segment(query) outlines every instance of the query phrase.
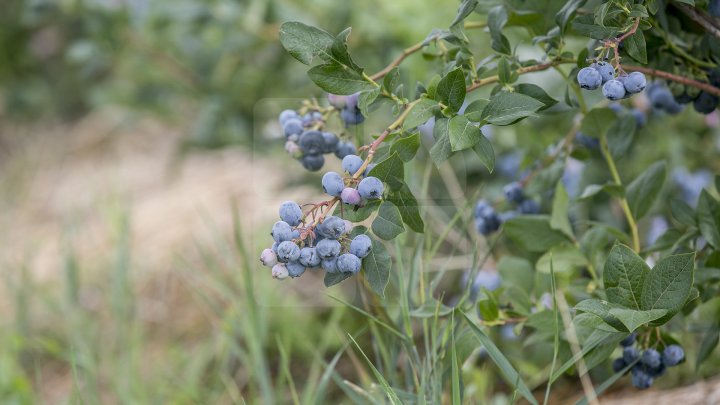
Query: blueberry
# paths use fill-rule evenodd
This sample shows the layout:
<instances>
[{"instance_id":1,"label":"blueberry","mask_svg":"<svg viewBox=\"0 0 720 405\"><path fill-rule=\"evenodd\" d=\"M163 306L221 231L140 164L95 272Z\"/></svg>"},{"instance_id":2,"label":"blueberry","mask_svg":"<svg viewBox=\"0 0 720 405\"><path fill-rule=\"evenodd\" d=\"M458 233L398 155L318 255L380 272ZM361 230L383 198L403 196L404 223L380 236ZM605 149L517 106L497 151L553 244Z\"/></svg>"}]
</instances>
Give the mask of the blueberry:
<instances>
[{"instance_id":1,"label":"blueberry","mask_svg":"<svg viewBox=\"0 0 720 405\"><path fill-rule=\"evenodd\" d=\"M612 364L612 368L615 373L619 372L624 369L627 365L622 357L615 359Z\"/></svg>"},{"instance_id":2,"label":"blueberry","mask_svg":"<svg viewBox=\"0 0 720 405\"><path fill-rule=\"evenodd\" d=\"M661 363L656 367L652 368L648 367L645 367L645 372L652 377L655 378L662 376L666 371L667 367L663 362L659 362Z\"/></svg>"},{"instance_id":3,"label":"blueberry","mask_svg":"<svg viewBox=\"0 0 720 405\"><path fill-rule=\"evenodd\" d=\"M340 254L341 249L341 245L337 240L329 239L324 239L316 244L316 251L319 256L323 259L328 259L336 257Z\"/></svg>"},{"instance_id":4,"label":"blueberry","mask_svg":"<svg viewBox=\"0 0 720 405\"><path fill-rule=\"evenodd\" d=\"M346 108L341 110L340 117L345 122L346 126L355 125L359 124L363 122L365 118L362 114L360 110L356 109L352 110Z\"/></svg>"},{"instance_id":5,"label":"blueberry","mask_svg":"<svg viewBox=\"0 0 720 405\"><path fill-rule=\"evenodd\" d=\"M615 70L613 66L606 62L602 61L593 64L589 67L596 69L600 73L602 80L603 84L613 79L615 75Z\"/></svg>"},{"instance_id":6,"label":"blueberry","mask_svg":"<svg viewBox=\"0 0 720 405\"><path fill-rule=\"evenodd\" d=\"M292 134L286 137L287 141L294 142L296 145L299 140L299 135L297 134ZM298 149L299 151L299 147L298 145ZM300 152L302 152L301 149Z\"/></svg>"},{"instance_id":7,"label":"blueberry","mask_svg":"<svg viewBox=\"0 0 720 405\"><path fill-rule=\"evenodd\" d=\"M324 121L323 114L318 111L314 111L313 113L312 111L312 117L313 121Z\"/></svg>"},{"instance_id":8,"label":"blueberry","mask_svg":"<svg viewBox=\"0 0 720 405\"><path fill-rule=\"evenodd\" d=\"M324 153L326 146L324 137L322 133L318 131L310 130L311 131L306 131L301 134L298 144L305 154L314 155L318 155Z\"/></svg>"},{"instance_id":9,"label":"blueberry","mask_svg":"<svg viewBox=\"0 0 720 405\"><path fill-rule=\"evenodd\" d=\"M323 167L325 160L323 155L304 155L301 160L302 165L306 170L314 172L314 171L318 171Z\"/></svg>"},{"instance_id":10,"label":"blueberry","mask_svg":"<svg viewBox=\"0 0 720 405\"><path fill-rule=\"evenodd\" d=\"M628 364L630 364L636 361L639 357L639 352L635 348L631 346L628 346L623 348L623 357L624 361Z\"/></svg>"},{"instance_id":11,"label":"blueberry","mask_svg":"<svg viewBox=\"0 0 720 405\"><path fill-rule=\"evenodd\" d=\"M341 193L345 186L343 179L340 175L334 172L328 172L323 175L322 180L322 185L324 192L331 196L336 197L340 196Z\"/></svg>"},{"instance_id":12,"label":"blueberry","mask_svg":"<svg viewBox=\"0 0 720 405\"><path fill-rule=\"evenodd\" d=\"M288 277L289 273L287 268L285 264L283 263L279 263L272 267L272 277L276 279L282 280Z\"/></svg>"},{"instance_id":13,"label":"blueberry","mask_svg":"<svg viewBox=\"0 0 720 405\"><path fill-rule=\"evenodd\" d=\"M642 368L635 368L634 366L631 372L632 376L632 383L636 388L641 389L645 389L649 388L652 384L654 380L651 376L644 372Z\"/></svg>"},{"instance_id":14,"label":"blueberry","mask_svg":"<svg viewBox=\"0 0 720 405\"><path fill-rule=\"evenodd\" d=\"M346 253L339 256L337 260L337 267L340 272L347 273L351 273L355 274L359 272L361 266L361 262L360 258L350 253Z\"/></svg>"},{"instance_id":15,"label":"blueberry","mask_svg":"<svg viewBox=\"0 0 720 405\"><path fill-rule=\"evenodd\" d=\"M694 101L693 104L694 109L699 113L704 114L710 114L718 107L718 103L720 100L717 96L703 91L699 95Z\"/></svg>"},{"instance_id":16,"label":"blueberry","mask_svg":"<svg viewBox=\"0 0 720 405\"><path fill-rule=\"evenodd\" d=\"M607 99L612 100L619 100L624 98L626 92L622 82L617 80L613 79L604 83L602 90L603 94Z\"/></svg>"},{"instance_id":17,"label":"blueberry","mask_svg":"<svg viewBox=\"0 0 720 405\"><path fill-rule=\"evenodd\" d=\"M334 153L340 159L344 159L346 156L358 153L355 147L351 142L342 141L338 142L338 143Z\"/></svg>"},{"instance_id":18,"label":"blueberry","mask_svg":"<svg viewBox=\"0 0 720 405\"><path fill-rule=\"evenodd\" d=\"M482 218L476 218L477 222L476 225L479 233L485 236L489 235L499 229L501 225L500 217L494 212Z\"/></svg>"},{"instance_id":19,"label":"blueberry","mask_svg":"<svg viewBox=\"0 0 720 405\"><path fill-rule=\"evenodd\" d=\"M339 142L339 138L333 133L329 132L321 132L324 140L325 149L321 152L326 153L331 153L335 151Z\"/></svg>"},{"instance_id":20,"label":"blueberry","mask_svg":"<svg viewBox=\"0 0 720 405\"><path fill-rule=\"evenodd\" d=\"M357 109L359 98L360 93L358 92L350 95L346 96L345 100L346 106L345 104L346 109L353 110Z\"/></svg>"},{"instance_id":21,"label":"blueberry","mask_svg":"<svg viewBox=\"0 0 720 405\"><path fill-rule=\"evenodd\" d=\"M344 234L346 229L344 221L340 218L335 216L328 216L316 227L316 231L322 236L329 239L338 239Z\"/></svg>"},{"instance_id":22,"label":"blueberry","mask_svg":"<svg viewBox=\"0 0 720 405\"><path fill-rule=\"evenodd\" d=\"M708 4L708 11L711 16L716 18L720 18L720 0L710 0Z\"/></svg>"},{"instance_id":23,"label":"blueberry","mask_svg":"<svg viewBox=\"0 0 720 405\"><path fill-rule=\"evenodd\" d=\"M316 267L320 265L321 258L317 253L316 248L312 247L305 247L301 249L300 254L298 261L306 267Z\"/></svg>"},{"instance_id":24,"label":"blueberry","mask_svg":"<svg viewBox=\"0 0 720 405\"><path fill-rule=\"evenodd\" d=\"M624 112L624 107L619 103L610 103L608 106L609 110L610 109L617 114L620 114Z\"/></svg>"},{"instance_id":25,"label":"blueberry","mask_svg":"<svg viewBox=\"0 0 720 405\"><path fill-rule=\"evenodd\" d=\"M500 287L501 283L501 279L499 275L496 271L484 270L480 270L473 281L472 288L479 292L480 288L484 288L490 291L493 291Z\"/></svg>"},{"instance_id":26,"label":"blueberry","mask_svg":"<svg viewBox=\"0 0 720 405\"><path fill-rule=\"evenodd\" d=\"M540 211L540 206L535 200L531 199L526 199L519 205L519 209L520 213L528 215L534 214L538 214Z\"/></svg>"},{"instance_id":27,"label":"blueberry","mask_svg":"<svg viewBox=\"0 0 720 405\"><path fill-rule=\"evenodd\" d=\"M598 139L584 134L581 132L577 132L575 135L575 141L587 148L593 150L598 150L600 146L600 143Z\"/></svg>"},{"instance_id":28,"label":"blueberry","mask_svg":"<svg viewBox=\"0 0 720 405\"><path fill-rule=\"evenodd\" d=\"M578 82L581 88L588 90L594 90L598 88L602 83L602 76L598 70L590 67L585 67L578 72L577 77Z\"/></svg>"},{"instance_id":29,"label":"blueberry","mask_svg":"<svg viewBox=\"0 0 720 405\"><path fill-rule=\"evenodd\" d=\"M313 116L311 113L307 113L302 117L302 121L304 126L308 126L312 125L313 121L314 121Z\"/></svg>"},{"instance_id":30,"label":"blueberry","mask_svg":"<svg viewBox=\"0 0 720 405\"><path fill-rule=\"evenodd\" d=\"M279 243L285 241L291 240L293 231L288 223L283 221L278 221L272 226L271 234L274 240Z\"/></svg>"},{"instance_id":31,"label":"blueberry","mask_svg":"<svg viewBox=\"0 0 720 405\"><path fill-rule=\"evenodd\" d=\"M268 248L263 250L260 256L260 262L261 262L263 266L269 267L273 267L277 262L277 258L276 254L273 250Z\"/></svg>"},{"instance_id":32,"label":"blueberry","mask_svg":"<svg viewBox=\"0 0 720 405\"><path fill-rule=\"evenodd\" d=\"M277 253L277 249L279 244L278 242L274 242L272 246L271 245L271 249L276 255Z\"/></svg>"},{"instance_id":33,"label":"blueberry","mask_svg":"<svg viewBox=\"0 0 720 405\"><path fill-rule=\"evenodd\" d=\"M327 98L330 105L337 108L344 108L346 104L346 96L342 95L328 94Z\"/></svg>"},{"instance_id":34,"label":"blueberry","mask_svg":"<svg viewBox=\"0 0 720 405\"><path fill-rule=\"evenodd\" d=\"M359 193L363 198L368 199L377 199L381 198L384 190L383 184L378 178L374 177L367 177L359 182L358 189Z\"/></svg>"},{"instance_id":35,"label":"blueberry","mask_svg":"<svg viewBox=\"0 0 720 405\"><path fill-rule=\"evenodd\" d=\"M298 158L302 157L303 153L299 146L296 142L288 140L285 144L285 149L288 154L292 157L297 159Z\"/></svg>"},{"instance_id":36,"label":"blueberry","mask_svg":"<svg viewBox=\"0 0 720 405\"><path fill-rule=\"evenodd\" d=\"M292 118L287 120L283 126L283 129L286 137L294 134L300 135L303 131L303 124L301 120L297 118Z\"/></svg>"},{"instance_id":37,"label":"blueberry","mask_svg":"<svg viewBox=\"0 0 720 405\"><path fill-rule=\"evenodd\" d=\"M338 261L337 257L333 257L328 259L323 259L321 262L321 266L326 272L331 273L335 273L338 271L337 266L337 261Z\"/></svg>"},{"instance_id":38,"label":"blueberry","mask_svg":"<svg viewBox=\"0 0 720 405\"><path fill-rule=\"evenodd\" d=\"M647 122L647 119L645 114L642 110L635 108L631 111L631 113L635 119L637 127L641 128L645 126Z\"/></svg>"},{"instance_id":39,"label":"blueberry","mask_svg":"<svg viewBox=\"0 0 720 405\"><path fill-rule=\"evenodd\" d=\"M637 333L633 332L621 341L620 344L621 346L626 347L632 346L635 344Z\"/></svg>"},{"instance_id":40,"label":"blueberry","mask_svg":"<svg viewBox=\"0 0 720 405\"><path fill-rule=\"evenodd\" d=\"M369 163L363 173L363 176L368 176L372 169L376 167L378 165L375 163Z\"/></svg>"},{"instance_id":41,"label":"blueberry","mask_svg":"<svg viewBox=\"0 0 720 405\"><path fill-rule=\"evenodd\" d=\"M680 363L684 360L685 354L684 356L684 351L681 346L673 344L666 347L664 350L662 355L664 364L670 367L674 366Z\"/></svg>"},{"instance_id":42,"label":"blueberry","mask_svg":"<svg viewBox=\"0 0 720 405\"><path fill-rule=\"evenodd\" d=\"M647 90L649 100L653 108L665 111L670 114L677 114L683 110L682 105L676 102L673 95L667 87L656 84L648 88L648 92Z\"/></svg>"},{"instance_id":43,"label":"blueberry","mask_svg":"<svg viewBox=\"0 0 720 405\"><path fill-rule=\"evenodd\" d=\"M475 218L483 218L492 214L495 212L494 209L487 200L481 199L476 204L474 210L474 214Z\"/></svg>"},{"instance_id":44,"label":"blueberry","mask_svg":"<svg viewBox=\"0 0 720 405\"><path fill-rule=\"evenodd\" d=\"M354 154L346 155L342 160L342 166L343 170L353 176L360 168L364 162L364 160L358 156Z\"/></svg>"},{"instance_id":45,"label":"blueberry","mask_svg":"<svg viewBox=\"0 0 720 405\"><path fill-rule=\"evenodd\" d=\"M287 201L282 203L279 209L279 213L281 220L285 222L291 226L295 226L299 225L301 220L303 217L303 213L299 205L292 201Z\"/></svg>"},{"instance_id":46,"label":"blueberry","mask_svg":"<svg viewBox=\"0 0 720 405\"><path fill-rule=\"evenodd\" d=\"M644 90L647 84L647 82L644 74L640 72L631 72L626 78L623 83L626 91L629 93L634 94L638 93Z\"/></svg>"},{"instance_id":47,"label":"blueberry","mask_svg":"<svg viewBox=\"0 0 720 405\"><path fill-rule=\"evenodd\" d=\"M362 200L359 192L356 188L346 187L341 194L341 199L343 203L350 205L356 206L360 204Z\"/></svg>"},{"instance_id":48,"label":"blueberry","mask_svg":"<svg viewBox=\"0 0 720 405\"><path fill-rule=\"evenodd\" d=\"M307 267L298 262L290 262L286 264L286 267L288 271L288 275L291 277L295 278L299 277L305 272L306 268Z\"/></svg>"},{"instance_id":49,"label":"blueberry","mask_svg":"<svg viewBox=\"0 0 720 405\"><path fill-rule=\"evenodd\" d=\"M659 352L655 349L649 348L642 353L641 361L646 367L654 369L660 367L661 361L661 356Z\"/></svg>"},{"instance_id":50,"label":"blueberry","mask_svg":"<svg viewBox=\"0 0 720 405\"><path fill-rule=\"evenodd\" d=\"M279 244L277 251L278 260L283 263L285 263L298 260L300 255L300 249L294 242L290 241L284 241Z\"/></svg>"},{"instance_id":51,"label":"blueberry","mask_svg":"<svg viewBox=\"0 0 720 405\"><path fill-rule=\"evenodd\" d=\"M298 115L296 111L289 109L285 110L283 110L279 115L279 116L278 120L281 126L285 126L283 125L290 119L294 118L298 118Z\"/></svg>"},{"instance_id":52,"label":"blueberry","mask_svg":"<svg viewBox=\"0 0 720 405\"><path fill-rule=\"evenodd\" d=\"M503 192L507 200L512 203L519 204L523 202L525 198L521 183L513 182L508 184L503 188Z\"/></svg>"},{"instance_id":53,"label":"blueberry","mask_svg":"<svg viewBox=\"0 0 720 405\"><path fill-rule=\"evenodd\" d=\"M372 249L372 240L366 235L362 234L356 236L351 242L349 248L349 252L354 255L360 258L364 258L369 254Z\"/></svg>"}]
</instances>

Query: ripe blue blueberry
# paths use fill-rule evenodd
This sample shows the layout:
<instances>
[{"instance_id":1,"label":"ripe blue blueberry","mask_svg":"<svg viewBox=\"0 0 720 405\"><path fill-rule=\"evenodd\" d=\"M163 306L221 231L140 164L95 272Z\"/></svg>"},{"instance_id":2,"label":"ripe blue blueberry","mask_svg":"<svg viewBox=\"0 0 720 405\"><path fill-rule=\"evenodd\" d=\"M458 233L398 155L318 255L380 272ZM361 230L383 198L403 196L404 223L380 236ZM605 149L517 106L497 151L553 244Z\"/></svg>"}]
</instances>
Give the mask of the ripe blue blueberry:
<instances>
[{"instance_id":1,"label":"ripe blue blueberry","mask_svg":"<svg viewBox=\"0 0 720 405\"><path fill-rule=\"evenodd\" d=\"M328 259L336 257L340 254L341 249L341 245L337 240L331 239L325 239L317 243L316 247L316 251L319 256L323 259Z\"/></svg>"},{"instance_id":2,"label":"ripe blue blueberry","mask_svg":"<svg viewBox=\"0 0 720 405\"><path fill-rule=\"evenodd\" d=\"M666 347L663 352L663 361L667 366L671 367L676 365L680 363L684 360L685 354L684 356L684 351L681 346L674 344Z\"/></svg>"},{"instance_id":3,"label":"ripe blue blueberry","mask_svg":"<svg viewBox=\"0 0 720 405\"><path fill-rule=\"evenodd\" d=\"M354 227L352 223L348 220L343 220L344 224L345 224L345 228L344 232L349 235L352 231Z\"/></svg>"},{"instance_id":4,"label":"ripe blue blueberry","mask_svg":"<svg viewBox=\"0 0 720 405\"><path fill-rule=\"evenodd\" d=\"M351 242L349 248L349 252L354 255L360 258L366 257L370 252L372 248L372 243L371 239L366 235L362 234L356 236Z\"/></svg>"},{"instance_id":5,"label":"ripe blue blueberry","mask_svg":"<svg viewBox=\"0 0 720 405\"><path fill-rule=\"evenodd\" d=\"M647 119L645 114L642 110L635 108L631 111L631 113L635 119L637 127L641 128L645 126L647 122Z\"/></svg>"},{"instance_id":6,"label":"ripe blue blueberry","mask_svg":"<svg viewBox=\"0 0 720 405\"><path fill-rule=\"evenodd\" d=\"M660 367L661 361L661 356L659 352L655 349L649 348L642 353L641 362L646 366L653 369Z\"/></svg>"},{"instance_id":7,"label":"ripe blue blueberry","mask_svg":"<svg viewBox=\"0 0 720 405\"><path fill-rule=\"evenodd\" d=\"M626 347L632 346L635 344L637 333L633 332L621 341L620 344L621 346Z\"/></svg>"},{"instance_id":8,"label":"ripe blue blueberry","mask_svg":"<svg viewBox=\"0 0 720 405\"><path fill-rule=\"evenodd\" d=\"M341 110L340 117L345 122L346 126L355 125L359 124L363 122L365 118L359 109L352 109L346 108Z\"/></svg>"},{"instance_id":9,"label":"ripe blue blueberry","mask_svg":"<svg viewBox=\"0 0 720 405\"><path fill-rule=\"evenodd\" d=\"M261 262L263 266L269 267L273 267L277 262L277 256L275 252L271 249L268 248L263 250L260 257L260 262Z\"/></svg>"},{"instance_id":10,"label":"ripe blue blueberry","mask_svg":"<svg viewBox=\"0 0 720 405\"><path fill-rule=\"evenodd\" d=\"M613 79L604 83L602 90L603 94L607 99L612 100L619 100L624 98L626 92L624 86L622 82L618 80Z\"/></svg>"},{"instance_id":11,"label":"ripe blue blueberry","mask_svg":"<svg viewBox=\"0 0 720 405\"><path fill-rule=\"evenodd\" d=\"M298 204L292 201L287 201L282 203L279 209L279 213L281 220L285 222L291 226L295 226L299 225L301 220L303 216L303 212Z\"/></svg>"},{"instance_id":12,"label":"ripe blue blueberry","mask_svg":"<svg viewBox=\"0 0 720 405\"><path fill-rule=\"evenodd\" d=\"M302 117L302 121L304 126L311 126L314 120L313 116L311 113L307 113Z\"/></svg>"},{"instance_id":13,"label":"ripe blue blueberry","mask_svg":"<svg viewBox=\"0 0 720 405\"><path fill-rule=\"evenodd\" d=\"M325 139L323 135L320 131L311 130L303 132L300 136L298 144L305 154L310 155L318 155L324 153L326 147L325 143Z\"/></svg>"},{"instance_id":14,"label":"ripe blue blueberry","mask_svg":"<svg viewBox=\"0 0 720 405\"><path fill-rule=\"evenodd\" d=\"M361 260L356 256L350 253L346 253L339 256L337 260L337 267L340 272L357 274L360 270L361 264Z\"/></svg>"},{"instance_id":15,"label":"ripe blue blueberry","mask_svg":"<svg viewBox=\"0 0 720 405\"><path fill-rule=\"evenodd\" d=\"M377 199L381 198L384 190L383 184L378 178L374 177L367 177L361 181L358 186L358 191L361 196L366 199Z\"/></svg>"},{"instance_id":16,"label":"ripe blue blueberry","mask_svg":"<svg viewBox=\"0 0 720 405\"><path fill-rule=\"evenodd\" d=\"M346 96L346 108L352 110L357 108L359 100L359 97L360 93L358 92L350 95Z\"/></svg>"},{"instance_id":17,"label":"ripe blue blueberry","mask_svg":"<svg viewBox=\"0 0 720 405\"><path fill-rule=\"evenodd\" d=\"M474 214L475 218L483 218L492 214L495 212L494 209L487 200L481 199L476 204L474 210Z\"/></svg>"},{"instance_id":18,"label":"ripe blue blueberry","mask_svg":"<svg viewBox=\"0 0 720 405\"><path fill-rule=\"evenodd\" d=\"M290 262L286 264L286 267L288 271L288 275L293 278L295 278L299 277L305 272L306 268L307 267L298 262Z\"/></svg>"},{"instance_id":19,"label":"ripe blue blueberry","mask_svg":"<svg viewBox=\"0 0 720 405\"><path fill-rule=\"evenodd\" d=\"M624 369L627 365L623 359L622 357L614 359L614 360L612 364L612 368L614 372L618 372Z\"/></svg>"},{"instance_id":20,"label":"ripe blue blueberry","mask_svg":"<svg viewBox=\"0 0 720 405\"><path fill-rule=\"evenodd\" d=\"M653 383L654 379L643 370L640 368L633 367L631 372L632 376L632 383L636 388L641 389L646 389L650 387Z\"/></svg>"},{"instance_id":21,"label":"ripe blue blueberry","mask_svg":"<svg viewBox=\"0 0 720 405\"><path fill-rule=\"evenodd\" d=\"M500 287L501 283L501 279L497 271L492 271L483 269L478 272L472 284L472 290L479 291L482 287L490 291L493 291Z\"/></svg>"},{"instance_id":22,"label":"ripe blue blueberry","mask_svg":"<svg viewBox=\"0 0 720 405\"><path fill-rule=\"evenodd\" d=\"M329 132L322 132L323 137L325 146L323 153L331 153L335 151L339 142L339 138L333 133Z\"/></svg>"},{"instance_id":23,"label":"ripe blue blueberry","mask_svg":"<svg viewBox=\"0 0 720 405\"><path fill-rule=\"evenodd\" d=\"M632 72L624 79L623 83L626 91L631 94L635 94L640 92L645 89L647 83L645 75L640 72Z\"/></svg>"},{"instance_id":24,"label":"ripe blue blueberry","mask_svg":"<svg viewBox=\"0 0 720 405\"><path fill-rule=\"evenodd\" d=\"M483 235L487 236L498 230L501 226L501 222L499 216L494 212L482 218L476 218L476 224L478 232Z\"/></svg>"},{"instance_id":25,"label":"ripe blue blueberry","mask_svg":"<svg viewBox=\"0 0 720 405\"><path fill-rule=\"evenodd\" d=\"M272 277L275 279L282 280L288 277L289 274L286 265L283 263L279 263L274 266L273 267L271 271Z\"/></svg>"},{"instance_id":26,"label":"ripe blue blueberry","mask_svg":"<svg viewBox=\"0 0 720 405\"><path fill-rule=\"evenodd\" d=\"M363 173L363 176L368 176L373 168L374 168L378 165L375 163L369 163Z\"/></svg>"},{"instance_id":27,"label":"ripe blue blueberry","mask_svg":"<svg viewBox=\"0 0 720 405\"><path fill-rule=\"evenodd\" d=\"M321 267L328 273L335 273L338 271L337 266L337 262L338 258L337 257L333 257L328 259L323 259L321 262Z\"/></svg>"},{"instance_id":28,"label":"ripe blue blueberry","mask_svg":"<svg viewBox=\"0 0 720 405\"><path fill-rule=\"evenodd\" d=\"M600 145L599 140L596 138L591 137L582 133L578 131L575 135L575 141L581 145L591 150L598 150Z\"/></svg>"},{"instance_id":29,"label":"ripe blue blueberry","mask_svg":"<svg viewBox=\"0 0 720 405\"><path fill-rule=\"evenodd\" d=\"M279 243L285 241L291 240L293 237L293 231L288 223L283 221L278 221L272 226L271 234L274 240Z\"/></svg>"},{"instance_id":30,"label":"ripe blue blueberry","mask_svg":"<svg viewBox=\"0 0 720 405\"><path fill-rule=\"evenodd\" d=\"M334 172L328 172L323 175L322 180L322 186L324 191L329 195L334 197L338 197L342 192L345 186L343 179L340 175Z\"/></svg>"},{"instance_id":31,"label":"ripe blue blueberry","mask_svg":"<svg viewBox=\"0 0 720 405\"><path fill-rule=\"evenodd\" d=\"M657 110L662 110L670 114L678 114L683 110L683 106L675 101L674 97L668 88L659 84L655 84L648 87L647 95L652 107Z\"/></svg>"},{"instance_id":32,"label":"ripe blue blueberry","mask_svg":"<svg viewBox=\"0 0 720 405\"><path fill-rule=\"evenodd\" d=\"M296 111L289 109L285 110L283 110L279 115L279 116L278 120L281 126L285 126L284 125L289 119L294 118L298 118L298 115Z\"/></svg>"},{"instance_id":33,"label":"ripe blue blueberry","mask_svg":"<svg viewBox=\"0 0 720 405\"><path fill-rule=\"evenodd\" d=\"M645 367L645 372L652 377L655 378L662 376L666 371L667 367L663 362L659 362L661 363L656 367L652 368L648 367Z\"/></svg>"},{"instance_id":34,"label":"ripe blue blueberry","mask_svg":"<svg viewBox=\"0 0 720 405\"><path fill-rule=\"evenodd\" d=\"M591 67L585 67L578 72L577 77L578 82L581 88L589 90L594 90L598 88L602 83L602 77L599 71Z\"/></svg>"},{"instance_id":35,"label":"ripe blue blueberry","mask_svg":"<svg viewBox=\"0 0 720 405\"><path fill-rule=\"evenodd\" d=\"M342 166L343 170L353 176L360 168L364 162L364 160L358 156L354 154L346 155L342 160Z\"/></svg>"},{"instance_id":36,"label":"ripe blue blueberry","mask_svg":"<svg viewBox=\"0 0 720 405\"><path fill-rule=\"evenodd\" d=\"M356 188L346 187L341 194L341 199L343 203L350 205L356 206L360 204L362 200L360 194Z\"/></svg>"},{"instance_id":37,"label":"ripe blue blueberry","mask_svg":"<svg viewBox=\"0 0 720 405\"><path fill-rule=\"evenodd\" d=\"M629 347L624 347L623 352L623 357L624 361L628 364L630 364L636 361L639 357L640 356L638 350L631 346L627 346Z\"/></svg>"},{"instance_id":38,"label":"ripe blue blueberry","mask_svg":"<svg viewBox=\"0 0 720 405\"><path fill-rule=\"evenodd\" d=\"M325 238L332 239L337 239L341 237L346 231L346 227L344 222L341 218L334 216L327 216L316 228L317 233Z\"/></svg>"},{"instance_id":39,"label":"ripe blue blueberry","mask_svg":"<svg viewBox=\"0 0 720 405\"><path fill-rule=\"evenodd\" d=\"M698 96L694 101L693 104L694 109L699 113L704 114L710 114L718 107L718 103L720 100L717 96L703 91Z\"/></svg>"},{"instance_id":40,"label":"ripe blue blueberry","mask_svg":"<svg viewBox=\"0 0 720 405\"><path fill-rule=\"evenodd\" d=\"M335 155L340 159L344 159L346 156L358 153L355 147L351 142L343 141L339 141L335 150Z\"/></svg>"},{"instance_id":41,"label":"ripe blue blueberry","mask_svg":"<svg viewBox=\"0 0 720 405\"><path fill-rule=\"evenodd\" d=\"M503 192L505 196L508 201L513 203L518 204L522 203L525 199L524 193L521 184L517 182L513 182L508 184L503 188Z\"/></svg>"},{"instance_id":42,"label":"ripe blue blueberry","mask_svg":"<svg viewBox=\"0 0 720 405\"><path fill-rule=\"evenodd\" d=\"M277 256L277 249L279 244L278 242L274 242L272 246L271 245L271 249Z\"/></svg>"},{"instance_id":43,"label":"ripe blue blueberry","mask_svg":"<svg viewBox=\"0 0 720 405\"><path fill-rule=\"evenodd\" d=\"M317 253L316 248L312 247L305 247L301 249L300 254L298 261L303 265L310 268L319 266L321 259Z\"/></svg>"},{"instance_id":44,"label":"ripe blue blueberry","mask_svg":"<svg viewBox=\"0 0 720 405\"><path fill-rule=\"evenodd\" d=\"M286 137L292 135L300 135L303 131L303 124L301 120L297 118L289 118L283 126L283 129Z\"/></svg>"},{"instance_id":45,"label":"ripe blue blueberry","mask_svg":"<svg viewBox=\"0 0 720 405\"><path fill-rule=\"evenodd\" d=\"M611 80L615 77L615 70L613 66L606 62L603 61L595 63L590 66L595 69L600 73L602 80L603 84Z\"/></svg>"},{"instance_id":46,"label":"ripe blue blueberry","mask_svg":"<svg viewBox=\"0 0 720 405\"><path fill-rule=\"evenodd\" d=\"M528 215L537 214L540 212L540 206L535 200L531 199L526 199L519 205L519 209L520 213Z\"/></svg>"},{"instance_id":47,"label":"ripe blue blueberry","mask_svg":"<svg viewBox=\"0 0 720 405\"><path fill-rule=\"evenodd\" d=\"M708 11L711 16L716 18L720 18L720 0L710 0L708 4Z\"/></svg>"},{"instance_id":48,"label":"ripe blue blueberry","mask_svg":"<svg viewBox=\"0 0 720 405\"><path fill-rule=\"evenodd\" d=\"M279 244L277 251L278 260L283 263L285 263L298 260L300 255L300 248L294 242L290 241L284 241Z\"/></svg>"},{"instance_id":49,"label":"ripe blue blueberry","mask_svg":"<svg viewBox=\"0 0 720 405\"><path fill-rule=\"evenodd\" d=\"M301 163L306 170L314 172L319 170L323 167L325 159L323 155L304 155L301 159Z\"/></svg>"}]
</instances>

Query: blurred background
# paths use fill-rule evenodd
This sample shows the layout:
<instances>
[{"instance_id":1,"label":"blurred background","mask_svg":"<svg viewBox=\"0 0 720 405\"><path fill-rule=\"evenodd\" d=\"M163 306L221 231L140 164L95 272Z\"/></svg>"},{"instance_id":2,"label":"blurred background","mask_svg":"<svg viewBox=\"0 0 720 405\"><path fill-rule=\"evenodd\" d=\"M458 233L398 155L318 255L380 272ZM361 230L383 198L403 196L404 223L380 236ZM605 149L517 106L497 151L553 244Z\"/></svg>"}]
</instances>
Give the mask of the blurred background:
<instances>
[{"instance_id":1,"label":"blurred background","mask_svg":"<svg viewBox=\"0 0 720 405\"><path fill-rule=\"evenodd\" d=\"M305 202L319 199L318 174L305 174L284 154L276 117L283 108L295 108L303 97L323 96L305 75L306 68L287 55L276 38L281 21L298 20L335 33L354 26L349 45L355 59L374 72L436 28L449 26L457 7L457 1L209 0L1 0L0 5L0 226L0 403L62 403L320 403L354 392L345 379L380 390L352 350L339 361L335 354L347 349L347 334L363 329L368 320L336 299L357 300L355 283L325 291L320 275L278 284L258 263L257 254L269 244L269 227L276 219L278 203L290 199ZM515 178L526 155L536 155L571 127L567 125L548 120L492 133L494 144L504 160L496 178L488 178L477 162L456 164L459 190L489 179L488 193L499 195L503 183ZM717 115L706 119L688 111L664 127L666 131L692 131L693 138L642 141L656 149L634 164L640 166L678 150L671 158L689 173L712 164L717 148ZM408 88L436 73L431 57L417 54L403 63L403 80ZM472 372L479 395L500 403L508 402L508 393L492 396L498 378L487 363ZM558 83L554 97L563 100L563 76L549 72L530 77L547 89ZM460 232L456 240L472 249L476 239ZM439 226L449 218L436 212L429 221ZM674 384L688 383L693 377L675 375ZM367 124L387 122L387 111ZM558 394L578 392L572 383ZM452 194L452 199L471 198L469 193ZM450 180L446 171L437 175L444 183ZM479 40L477 59L485 53ZM456 268L468 268L462 258Z\"/></svg>"}]
</instances>

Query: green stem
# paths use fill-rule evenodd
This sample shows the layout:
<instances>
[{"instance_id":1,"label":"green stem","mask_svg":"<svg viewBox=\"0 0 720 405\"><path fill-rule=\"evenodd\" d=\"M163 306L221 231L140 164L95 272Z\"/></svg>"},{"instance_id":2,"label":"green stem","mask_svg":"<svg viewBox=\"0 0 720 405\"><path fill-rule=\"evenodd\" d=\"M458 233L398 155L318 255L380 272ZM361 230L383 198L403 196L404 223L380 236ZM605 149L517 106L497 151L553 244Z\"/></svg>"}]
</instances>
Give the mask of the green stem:
<instances>
[{"instance_id":1,"label":"green stem","mask_svg":"<svg viewBox=\"0 0 720 405\"><path fill-rule=\"evenodd\" d=\"M633 216L626 198L622 196L619 200L629 226L631 233L633 248L635 252L640 252L640 244L638 230L636 222ZM601 138L601 145L602 153L607 163L613 179L617 185L622 186L622 182L617 169L613 158L608 146L607 138L604 134Z\"/></svg>"}]
</instances>

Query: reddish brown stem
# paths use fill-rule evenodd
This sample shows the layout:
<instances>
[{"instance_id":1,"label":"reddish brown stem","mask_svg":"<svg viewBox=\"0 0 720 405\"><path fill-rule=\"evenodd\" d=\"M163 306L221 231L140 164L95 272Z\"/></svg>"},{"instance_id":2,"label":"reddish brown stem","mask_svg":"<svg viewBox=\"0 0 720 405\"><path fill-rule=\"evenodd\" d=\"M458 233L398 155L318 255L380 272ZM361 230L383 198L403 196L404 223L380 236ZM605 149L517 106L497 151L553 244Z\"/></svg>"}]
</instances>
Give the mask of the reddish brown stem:
<instances>
[{"instance_id":1,"label":"reddish brown stem","mask_svg":"<svg viewBox=\"0 0 720 405\"><path fill-rule=\"evenodd\" d=\"M706 92L720 97L720 88L715 87L707 83L705 83L667 72L651 68L628 65L621 65L621 68L628 71L637 71L652 76L666 79L700 89Z\"/></svg>"}]
</instances>

